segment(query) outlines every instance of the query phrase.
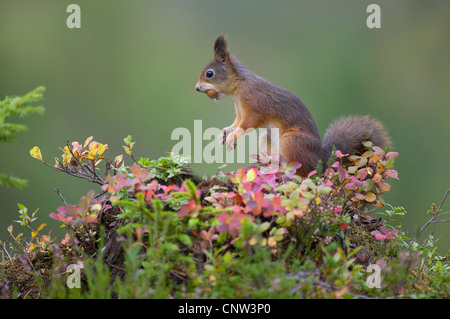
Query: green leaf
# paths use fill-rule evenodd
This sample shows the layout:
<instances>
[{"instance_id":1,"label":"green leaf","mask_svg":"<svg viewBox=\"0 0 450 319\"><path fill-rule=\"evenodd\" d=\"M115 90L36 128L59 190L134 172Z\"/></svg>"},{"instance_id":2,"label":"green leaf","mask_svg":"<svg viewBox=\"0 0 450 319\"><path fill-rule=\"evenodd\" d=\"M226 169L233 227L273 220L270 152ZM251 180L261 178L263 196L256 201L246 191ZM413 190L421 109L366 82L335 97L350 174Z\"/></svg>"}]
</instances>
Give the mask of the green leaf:
<instances>
[{"instance_id":1,"label":"green leaf","mask_svg":"<svg viewBox=\"0 0 450 319\"><path fill-rule=\"evenodd\" d=\"M355 164L356 167L360 168L366 165L368 160L367 158L363 157L359 159Z\"/></svg>"},{"instance_id":2,"label":"green leaf","mask_svg":"<svg viewBox=\"0 0 450 319\"><path fill-rule=\"evenodd\" d=\"M348 167L347 171L351 174L354 174L358 169L358 167L356 166L352 166Z\"/></svg>"},{"instance_id":3,"label":"green leaf","mask_svg":"<svg viewBox=\"0 0 450 319\"><path fill-rule=\"evenodd\" d=\"M192 245L192 241L189 235L184 234L180 234L175 237L180 241L180 242L186 246L190 247Z\"/></svg>"},{"instance_id":4,"label":"green leaf","mask_svg":"<svg viewBox=\"0 0 450 319\"><path fill-rule=\"evenodd\" d=\"M265 222L259 225L259 231L262 233L266 231L270 226L270 223L269 222Z\"/></svg>"},{"instance_id":5,"label":"green leaf","mask_svg":"<svg viewBox=\"0 0 450 319\"><path fill-rule=\"evenodd\" d=\"M0 185L5 185L6 187L13 188L15 187L21 189L25 186L27 186L28 181L24 179L19 178L11 175L2 173L0 171Z\"/></svg>"},{"instance_id":6,"label":"green leaf","mask_svg":"<svg viewBox=\"0 0 450 319\"><path fill-rule=\"evenodd\" d=\"M362 144L367 148L371 148L373 144L371 141L364 141Z\"/></svg>"},{"instance_id":7,"label":"green leaf","mask_svg":"<svg viewBox=\"0 0 450 319\"><path fill-rule=\"evenodd\" d=\"M176 252L180 249L179 248L176 244L168 242L166 243L165 243L161 246L167 251L172 252Z\"/></svg>"},{"instance_id":8,"label":"green leaf","mask_svg":"<svg viewBox=\"0 0 450 319\"><path fill-rule=\"evenodd\" d=\"M362 154L362 157L367 158L369 158L373 156L374 155L374 151L370 150L367 151Z\"/></svg>"},{"instance_id":9,"label":"green leaf","mask_svg":"<svg viewBox=\"0 0 450 319\"><path fill-rule=\"evenodd\" d=\"M393 157L391 157L391 159L390 157L386 163L386 168L388 169L392 168L395 162L395 158Z\"/></svg>"},{"instance_id":10,"label":"green leaf","mask_svg":"<svg viewBox=\"0 0 450 319\"><path fill-rule=\"evenodd\" d=\"M372 149L372 150L380 153L384 155L385 155L385 153L383 149L377 146L373 146Z\"/></svg>"}]
</instances>

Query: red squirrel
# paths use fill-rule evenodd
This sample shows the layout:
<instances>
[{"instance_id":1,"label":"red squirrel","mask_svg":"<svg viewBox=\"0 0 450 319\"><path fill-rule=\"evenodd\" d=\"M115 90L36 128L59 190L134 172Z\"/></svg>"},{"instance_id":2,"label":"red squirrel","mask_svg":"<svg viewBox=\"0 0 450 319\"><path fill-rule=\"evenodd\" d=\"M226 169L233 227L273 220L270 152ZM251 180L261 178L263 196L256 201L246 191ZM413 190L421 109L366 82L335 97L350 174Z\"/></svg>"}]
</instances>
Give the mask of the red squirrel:
<instances>
[{"instance_id":1,"label":"red squirrel","mask_svg":"<svg viewBox=\"0 0 450 319\"><path fill-rule=\"evenodd\" d=\"M270 145L270 139L265 136L260 137L259 148L270 154L281 154L288 162L297 161L303 165L297 170L297 175L304 176L315 169L320 159L325 166L331 155L334 146L343 153L358 153L364 150L363 142L368 140L383 149L390 146L391 142L381 123L366 116L356 116L344 117L337 120L327 129L322 143L317 126L309 110L299 98L291 92L267 81L261 77L253 73L234 56L229 53L226 36L220 35L214 43L214 58L205 66L195 87L198 92L205 93L212 99L219 100L229 95L234 98L236 117L232 125L224 128L219 137L219 142L226 145L228 151L234 147L238 138L252 129L264 127L268 128L275 127L279 129L279 145Z\"/></svg>"}]
</instances>

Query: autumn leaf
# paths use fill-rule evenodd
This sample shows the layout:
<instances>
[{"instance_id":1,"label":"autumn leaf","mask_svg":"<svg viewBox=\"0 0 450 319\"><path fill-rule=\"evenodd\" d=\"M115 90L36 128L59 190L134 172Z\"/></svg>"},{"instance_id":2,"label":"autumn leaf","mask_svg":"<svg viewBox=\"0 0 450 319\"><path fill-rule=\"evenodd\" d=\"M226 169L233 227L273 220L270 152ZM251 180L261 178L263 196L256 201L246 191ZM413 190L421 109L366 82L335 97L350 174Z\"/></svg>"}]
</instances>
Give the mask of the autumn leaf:
<instances>
[{"instance_id":1,"label":"autumn leaf","mask_svg":"<svg viewBox=\"0 0 450 319\"><path fill-rule=\"evenodd\" d=\"M65 146L64 149L59 148L63 151L63 164L64 166L68 164L72 160L72 156L70 148L67 146Z\"/></svg>"},{"instance_id":2,"label":"autumn leaf","mask_svg":"<svg viewBox=\"0 0 450 319\"><path fill-rule=\"evenodd\" d=\"M83 148L86 148L91 141L92 141L93 137L94 136L91 136L87 138L84 143Z\"/></svg>"},{"instance_id":3,"label":"autumn leaf","mask_svg":"<svg viewBox=\"0 0 450 319\"><path fill-rule=\"evenodd\" d=\"M357 171L358 167L356 166L349 166L351 167L347 167L349 168L347 169L350 174L353 174Z\"/></svg>"},{"instance_id":4,"label":"autumn leaf","mask_svg":"<svg viewBox=\"0 0 450 319\"><path fill-rule=\"evenodd\" d=\"M275 238L271 236L272 237L269 237L267 241L267 245L270 247L274 247L276 246L276 242Z\"/></svg>"},{"instance_id":5,"label":"autumn leaf","mask_svg":"<svg viewBox=\"0 0 450 319\"><path fill-rule=\"evenodd\" d=\"M376 173L372 179L375 183L380 183L382 180L382 176L378 173Z\"/></svg>"},{"instance_id":6,"label":"autumn leaf","mask_svg":"<svg viewBox=\"0 0 450 319\"><path fill-rule=\"evenodd\" d=\"M376 152L378 152L384 155L385 153L383 149L377 146L373 146L372 149L373 150Z\"/></svg>"},{"instance_id":7,"label":"autumn leaf","mask_svg":"<svg viewBox=\"0 0 450 319\"><path fill-rule=\"evenodd\" d=\"M131 150L132 148L133 147L123 146L124 149L127 154L131 156L132 152Z\"/></svg>"},{"instance_id":8,"label":"autumn leaf","mask_svg":"<svg viewBox=\"0 0 450 319\"><path fill-rule=\"evenodd\" d=\"M346 228L350 225L346 222L341 222L339 225L339 227L343 230L348 229Z\"/></svg>"},{"instance_id":9,"label":"autumn leaf","mask_svg":"<svg viewBox=\"0 0 450 319\"><path fill-rule=\"evenodd\" d=\"M253 181L256 177L256 169L250 169L247 173L246 177L246 181L249 182Z\"/></svg>"},{"instance_id":10,"label":"autumn leaf","mask_svg":"<svg viewBox=\"0 0 450 319\"><path fill-rule=\"evenodd\" d=\"M360 193L355 193L355 198L359 200L363 200L365 199L365 195Z\"/></svg>"},{"instance_id":11,"label":"autumn leaf","mask_svg":"<svg viewBox=\"0 0 450 319\"><path fill-rule=\"evenodd\" d=\"M90 223L96 221L96 220L98 216L96 213L95 213L88 215L85 219L86 223Z\"/></svg>"},{"instance_id":12,"label":"autumn leaf","mask_svg":"<svg viewBox=\"0 0 450 319\"><path fill-rule=\"evenodd\" d=\"M367 158L369 158L373 156L374 155L374 151L370 150L367 151L362 154L362 157Z\"/></svg>"},{"instance_id":13,"label":"autumn leaf","mask_svg":"<svg viewBox=\"0 0 450 319\"><path fill-rule=\"evenodd\" d=\"M39 147L36 146L34 147L30 150L30 154L32 157L41 161L43 161L41 151L39 148Z\"/></svg>"},{"instance_id":14,"label":"autumn leaf","mask_svg":"<svg viewBox=\"0 0 450 319\"><path fill-rule=\"evenodd\" d=\"M396 159L399 155L399 153L395 152L390 152L386 154L386 158L389 159Z\"/></svg>"},{"instance_id":15,"label":"autumn leaf","mask_svg":"<svg viewBox=\"0 0 450 319\"><path fill-rule=\"evenodd\" d=\"M367 164L368 159L363 157L361 158L356 162L355 166L359 168L360 168Z\"/></svg>"},{"instance_id":16,"label":"autumn leaf","mask_svg":"<svg viewBox=\"0 0 450 319\"><path fill-rule=\"evenodd\" d=\"M36 232L38 232L44 228L47 224L45 223L41 224L36 230Z\"/></svg>"},{"instance_id":17,"label":"autumn leaf","mask_svg":"<svg viewBox=\"0 0 450 319\"><path fill-rule=\"evenodd\" d=\"M377 197L376 196L374 193L370 192L365 195L365 199L367 202L371 202L375 201Z\"/></svg>"},{"instance_id":18,"label":"autumn leaf","mask_svg":"<svg viewBox=\"0 0 450 319\"><path fill-rule=\"evenodd\" d=\"M116 155L114 162L114 166L117 168L123 160L123 156L122 154L117 156Z\"/></svg>"},{"instance_id":19,"label":"autumn leaf","mask_svg":"<svg viewBox=\"0 0 450 319\"><path fill-rule=\"evenodd\" d=\"M382 182L378 183L379 187L385 192L387 192L391 190L391 186L385 181L380 181Z\"/></svg>"},{"instance_id":20,"label":"autumn leaf","mask_svg":"<svg viewBox=\"0 0 450 319\"><path fill-rule=\"evenodd\" d=\"M398 179L398 172L395 170L394 170L389 169L384 172L384 173L387 177L395 179Z\"/></svg>"}]
</instances>

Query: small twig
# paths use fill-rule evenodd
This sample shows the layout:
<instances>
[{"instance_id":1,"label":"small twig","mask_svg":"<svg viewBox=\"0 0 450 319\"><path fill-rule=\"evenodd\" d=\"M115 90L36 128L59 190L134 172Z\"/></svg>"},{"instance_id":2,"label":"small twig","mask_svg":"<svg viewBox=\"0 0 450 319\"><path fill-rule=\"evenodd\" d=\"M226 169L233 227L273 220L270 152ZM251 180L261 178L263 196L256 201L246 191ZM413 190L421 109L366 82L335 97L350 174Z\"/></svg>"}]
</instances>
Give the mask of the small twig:
<instances>
[{"instance_id":1,"label":"small twig","mask_svg":"<svg viewBox=\"0 0 450 319\"><path fill-rule=\"evenodd\" d=\"M123 271L123 272L127 270L126 269L122 267L114 265L106 261L104 261L109 267L114 268L118 270Z\"/></svg>"},{"instance_id":2,"label":"small twig","mask_svg":"<svg viewBox=\"0 0 450 319\"><path fill-rule=\"evenodd\" d=\"M88 173L82 164L79 160L78 157L75 156L73 152L71 147L69 145L69 140L67 140L67 144L66 144L69 151L72 157L73 158L74 158L77 163L77 166L80 166L82 170L87 174L85 175L89 175L89 171Z\"/></svg>"},{"instance_id":3,"label":"small twig","mask_svg":"<svg viewBox=\"0 0 450 319\"><path fill-rule=\"evenodd\" d=\"M32 292L33 289L31 289L24 295L23 299L27 299L26 298L30 292Z\"/></svg>"},{"instance_id":4,"label":"small twig","mask_svg":"<svg viewBox=\"0 0 450 319\"><path fill-rule=\"evenodd\" d=\"M446 219L448 220L435 220L431 222L433 223L448 222L450 222L450 219Z\"/></svg>"},{"instance_id":5,"label":"small twig","mask_svg":"<svg viewBox=\"0 0 450 319\"><path fill-rule=\"evenodd\" d=\"M438 213L440 209L436 209L438 210L435 210L435 213L428 222L426 222L424 226L420 229L418 234L419 234L431 223L444 222L449 220L435 220L437 217L447 213L438 214Z\"/></svg>"},{"instance_id":6,"label":"small twig","mask_svg":"<svg viewBox=\"0 0 450 319\"><path fill-rule=\"evenodd\" d=\"M450 189L448 189L443 199L440 204L439 209L438 207L437 212L441 209L446 199L450 192Z\"/></svg>"},{"instance_id":7,"label":"small twig","mask_svg":"<svg viewBox=\"0 0 450 319\"><path fill-rule=\"evenodd\" d=\"M98 180L99 180L103 183L104 183L103 179L97 175L95 164L96 163L92 162L92 171L94 175L94 177Z\"/></svg>"},{"instance_id":8,"label":"small twig","mask_svg":"<svg viewBox=\"0 0 450 319\"><path fill-rule=\"evenodd\" d=\"M55 188L54 190L59 196L64 203L65 205L69 205L68 204L62 195L58 188Z\"/></svg>"},{"instance_id":9,"label":"small twig","mask_svg":"<svg viewBox=\"0 0 450 319\"><path fill-rule=\"evenodd\" d=\"M408 250L414 241L415 242L420 233L431 223L435 223L435 229L436 227L436 223L443 222L450 222L450 220L436 220L437 217L443 215L450 213L450 212L440 213L439 212L441 209L446 199L450 192L450 189L448 189L445 195L438 208L434 208L434 213L432 217L424 224L417 234L413 239L408 246ZM433 232L434 234L434 229Z\"/></svg>"},{"instance_id":10,"label":"small twig","mask_svg":"<svg viewBox=\"0 0 450 319\"><path fill-rule=\"evenodd\" d=\"M63 168L57 168L58 171L67 173L69 175L78 178L86 180L93 183L99 184L100 186L104 185L104 181L102 180L93 179L91 175L87 174L85 174L81 171L69 170L69 168L65 167Z\"/></svg>"},{"instance_id":11,"label":"small twig","mask_svg":"<svg viewBox=\"0 0 450 319\"><path fill-rule=\"evenodd\" d=\"M6 254L9 258L12 263L13 261L10 255L5 247L4 247L2 242L0 240L0 245L2 249Z\"/></svg>"}]
</instances>

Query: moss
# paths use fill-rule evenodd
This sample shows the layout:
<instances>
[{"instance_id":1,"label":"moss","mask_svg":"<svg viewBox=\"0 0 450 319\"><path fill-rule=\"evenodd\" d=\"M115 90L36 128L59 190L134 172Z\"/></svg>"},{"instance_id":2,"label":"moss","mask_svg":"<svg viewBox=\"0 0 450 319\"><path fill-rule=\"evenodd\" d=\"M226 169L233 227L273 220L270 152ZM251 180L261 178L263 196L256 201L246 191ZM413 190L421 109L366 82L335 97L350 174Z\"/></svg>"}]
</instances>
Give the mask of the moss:
<instances>
[{"instance_id":1,"label":"moss","mask_svg":"<svg viewBox=\"0 0 450 319\"><path fill-rule=\"evenodd\" d=\"M371 224L366 224L353 220L348 227L347 238L351 248L361 247L359 254L358 262L367 265L375 262L379 258L391 258L396 256L399 250L396 240L384 241L376 240L374 236L370 233L378 227Z\"/></svg>"},{"instance_id":2,"label":"moss","mask_svg":"<svg viewBox=\"0 0 450 319\"><path fill-rule=\"evenodd\" d=\"M0 263L0 268L2 271L0 274L0 282L1 298L18 298L22 299L27 298L40 298L40 283L49 281L51 271L53 263L52 260L52 254L49 252L37 252L18 256Z\"/></svg>"}]
</instances>

